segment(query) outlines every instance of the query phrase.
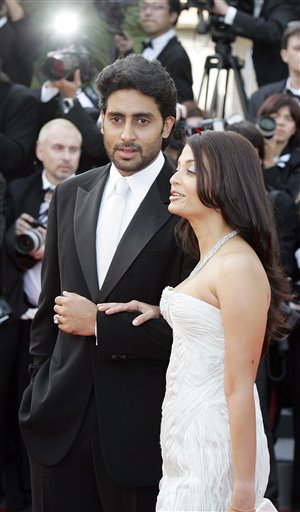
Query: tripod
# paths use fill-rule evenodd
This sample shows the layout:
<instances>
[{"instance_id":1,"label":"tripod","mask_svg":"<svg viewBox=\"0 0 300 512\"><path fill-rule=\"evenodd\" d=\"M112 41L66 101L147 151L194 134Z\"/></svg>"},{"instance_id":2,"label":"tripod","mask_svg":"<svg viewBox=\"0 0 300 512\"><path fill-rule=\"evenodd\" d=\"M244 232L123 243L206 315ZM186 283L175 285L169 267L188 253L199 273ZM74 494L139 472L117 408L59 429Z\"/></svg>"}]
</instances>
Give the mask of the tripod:
<instances>
[{"instance_id":1,"label":"tripod","mask_svg":"<svg viewBox=\"0 0 300 512\"><path fill-rule=\"evenodd\" d=\"M232 69L237 89L239 98L244 115L246 116L248 104L248 99L244 87L244 82L241 73L242 64L237 57L232 55L231 50L231 44L235 38L233 35L226 33L219 32L211 37L215 43L216 41L215 54L206 58L205 64L198 97L198 104L204 90L205 92L205 98L204 109L209 118L217 115L218 91L218 83L221 70L226 70L225 93L222 108L222 117L225 118L225 109L228 89L229 73ZM210 107L208 109L208 95L211 78L211 69L217 69L217 74L211 99Z\"/></svg>"}]
</instances>

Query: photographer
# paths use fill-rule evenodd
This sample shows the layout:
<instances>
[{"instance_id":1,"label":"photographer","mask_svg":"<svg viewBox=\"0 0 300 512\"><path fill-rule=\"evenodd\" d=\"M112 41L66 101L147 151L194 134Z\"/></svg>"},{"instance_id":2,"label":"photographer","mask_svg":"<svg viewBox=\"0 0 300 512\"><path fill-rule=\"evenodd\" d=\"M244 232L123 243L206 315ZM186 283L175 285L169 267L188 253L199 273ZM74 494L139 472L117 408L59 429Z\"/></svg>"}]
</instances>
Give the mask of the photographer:
<instances>
[{"instance_id":1,"label":"photographer","mask_svg":"<svg viewBox=\"0 0 300 512\"><path fill-rule=\"evenodd\" d=\"M16 180L9 184L7 198L7 228L4 244L4 266L3 287L4 295L13 310L13 318L1 325L1 346L2 356L6 363L2 366L0 386L1 391L0 402L2 410L0 411L1 423L0 435L1 447L1 456L7 459L6 464L11 466L10 458L20 467L26 467L18 482L8 483L7 487L13 488L13 495L6 497L6 501L10 499L9 508L22 508L29 498L30 485L29 480L29 468L24 448L20 448L21 440L17 424L17 412L23 391L28 383L29 343L31 322L36 312L41 283L41 266L44 253L44 245L47 221L47 214L52 192L59 183L75 175L79 162L82 137L77 128L70 122L64 119L55 119L46 124L40 131L36 148L36 155L43 166L43 170L28 177ZM13 446L12 453L3 453L3 446ZM9 422L11 426L8 433L10 438L5 437L4 432ZM10 418L5 414L8 403L10 407ZM15 382L14 388L9 386L9 382Z\"/></svg>"},{"instance_id":2,"label":"photographer","mask_svg":"<svg viewBox=\"0 0 300 512\"><path fill-rule=\"evenodd\" d=\"M1 71L8 75L11 81L17 83L30 87L33 74L33 62L38 56L38 33L28 13L26 13L21 3L17 0L0 0L0 38L1 42L0 49L0 55Z\"/></svg>"},{"instance_id":3,"label":"photographer","mask_svg":"<svg viewBox=\"0 0 300 512\"><path fill-rule=\"evenodd\" d=\"M298 101L286 93L279 93L271 96L264 101L257 114L257 118L264 116L269 116L275 120L276 124L275 132L272 138L265 141L265 154L263 162L265 184L276 189L285 190L297 202L300 192L300 107Z\"/></svg>"},{"instance_id":4,"label":"photographer","mask_svg":"<svg viewBox=\"0 0 300 512\"><path fill-rule=\"evenodd\" d=\"M140 24L147 38L143 45L142 55L149 60L158 59L167 70L175 82L179 102L193 100L194 96L193 91L193 83L191 62L187 53L178 39L176 35L175 29L181 10L181 5L179 0L161 0L157 1L147 0L143 0L140 4ZM117 52L117 57L121 58L128 54L133 52L133 42L127 34L122 33L115 36L115 41Z\"/></svg>"},{"instance_id":5,"label":"photographer","mask_svg":"<svg viewBox=\"0 0 300 512\"><path fill-rule=\"evenodd\" d=\"M300 102L300 20L288 26L283 35L282 40L281 58L287 65L289 78L268 84L258 89L251 97L249 102L247 118L252 122L255 122L256 116L259 109L263 102L271 95L279 93L286 93L292 96Z\"/></svg>"},{"instance_id":6,"label":"photographer","mask_svg":"<svg viewBox=\"0 0 300 512\"><path fill-rule=\"evenodd\" d=\"M32 169L32 163L34 156L34 148L38 132L39 104L29 88L23 85L10 82L8 77L4 73L0 72L0 169L7 183L15 179L29 175Z\"/></svg>"},{"instance_id":7,"label":"photographer","mask_svg":"<svg viewBox=\"0 0 300 512\"><path fill-rule=\"evenodd\" d=\"M98 122L100 114L98 103L98 96L91 86L87 84L93 79L93 67L88 49L82 45L78 45L55 52L49 52L44 63L43 70L47 79L43 84L41 88L34 91L39 100L40 112L40 127L49 121L58 117L66 119L73 123L78 129L82 136L82 151L77 173L83 172L97 166L106 164L108 160Z\"/></svg>"},{"instance_id":8,"label":"photographer","mask_svg":"<svg viewBox=\"0 0 300 512\"><path fill-rule=\"evenodd\" d=\"M224 0L213 0L213 8L210 13L224 17L225 24L232 28L236 35L253 40L253 52L252 56L258 85L260 87L265 84L281 80L288 77L287 65L282 61L280 55L282 34L289 22L299 19L300 9L298 0L288 0L284 2L280 0L266 0L262 2L254 1L254 10L253 15L244 12L230 5Z\"/></svg>"}]
</instances>

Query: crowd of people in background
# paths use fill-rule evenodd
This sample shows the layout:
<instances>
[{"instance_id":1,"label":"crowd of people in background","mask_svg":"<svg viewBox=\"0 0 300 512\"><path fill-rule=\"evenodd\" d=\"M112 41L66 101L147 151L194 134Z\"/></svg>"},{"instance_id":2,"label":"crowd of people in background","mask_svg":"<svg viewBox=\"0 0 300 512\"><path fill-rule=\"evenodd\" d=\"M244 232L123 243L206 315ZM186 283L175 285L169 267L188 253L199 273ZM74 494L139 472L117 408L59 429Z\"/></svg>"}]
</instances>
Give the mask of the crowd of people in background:
<instances>
[{"instance_id":1,"label":"crowd of people in background","mask_svg":"<svg viewBox=\"0 0 300 512\"><path fill-rule=\"evenodd\" d=\"M2 370L0 380L0 508L23 512L32 511L29 460L19 428L18 412L24 391L30 383L28 367L33 362L29 353L31 325L37 311L41 285L41 269L44 256L49 204L56 188L63 182L101 166L116 165L115 150L105 128L107 105L99 103L99 90L105 99L109 86L101 82L97 91L93 81L82 83L81 69L77 68L69 75L57 79L49 76L37 87L32 87L34 64L39 55L39 33L21 0L2 0L0 10L0 69L0 357ZM253 45L253 61L258 88L249 99L246 118L232 124L224 123L223 130L237 133L250 141L258 156L266 192L273 206L280 248L280 260L294 295L284 304L289 320L289 332L284 341L273 344L258 366L257 384L270 457L270 474L265 496L278 506L279 486L274 447L281 408L287 403L293 412L294 451L291 496L292 512L300 512L300 306L300 10L298 0L269 0L254 2L253 14L232 6L224 0L213 0L209 15L218 17L234 34L251 40ZM159 61L174 81L177 93L176 122L164 125L164 131L157 131L153 158L164 158L159 162L170 176L176 169L188 135L204 133L207 128L214 130L213 124L206 125L207 116L197 103L193 89L193 71L190 58L175 30L182 8L180 0L142 0L139 4L139 20L145 39L140 50L142 56L150 62ZM191 262L189 258L181 260L176 251L172 253L178 267L168 261L167 246L161 280L144 301L153 301L168 277L177 284ZM114 36L116 60L122 60L134 54L133 37L124 31ZM284 352L286 366L284 396L272 377L283 354L279 347L283 342L288 349ZM128 301L133 291L121 287L120 296L104 294L111 301ZM265 117L273 127L268 134L261 132L259 121ZM140 494L141 503L152 510L153 496ZM128 269L124 285L139 290ZM87 399L87 416L94 414L94 397ZM150 254L137 260L137 271L152 258ZM162 108L166 98L153 91L158 107ZM116 119L123 116L116 101L116 107L112 114ZM154 412L156 429L161 410ZM155 448L150 463L158 463ZM163 123L173 114L162 112ZM157 393L161 404L163 396L160 387ZM129 503L133 495L126 494L125 502ZM94 303L100 302L98 295L93 293ZM166 365L164 360L161 377L165 375ZM101 455L114 457L111 450ZM31 460L36 476L39 471ZM151 422L150 414L144 413L146 419ZM109 471L115 472L114 461ZM90 186L83 180L83 189ZM49 58L55 49L49 48ZM67 253L64 264L68 268ZM33 368L31 378L36 375Z\"/></svg>"}]
</instances>

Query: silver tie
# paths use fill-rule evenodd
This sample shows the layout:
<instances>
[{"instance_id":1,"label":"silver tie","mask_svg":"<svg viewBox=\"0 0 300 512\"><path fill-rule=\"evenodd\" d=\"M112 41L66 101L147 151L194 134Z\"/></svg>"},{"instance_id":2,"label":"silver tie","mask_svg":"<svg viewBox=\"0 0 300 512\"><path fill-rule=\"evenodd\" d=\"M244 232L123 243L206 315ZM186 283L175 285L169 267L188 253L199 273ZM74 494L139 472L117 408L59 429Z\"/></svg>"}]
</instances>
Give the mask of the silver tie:
<instances>
[{"instance_id":1,"label":"silver tie","mask_svg":"<svg viewBox=\"0 0 300 512\"><path fill-rule=\"evenodd\" d=\"M121 226L126 203L126 198L129 190L129 186L126 177L120 177L116 183L114 191L107 200L108 202L108 207L106 211L105 219L102 220L108 228L109 235L99 249L100 266L102 279L100 280L103 282L108 270L119 242Z\"/></svg>"}]
</instances>

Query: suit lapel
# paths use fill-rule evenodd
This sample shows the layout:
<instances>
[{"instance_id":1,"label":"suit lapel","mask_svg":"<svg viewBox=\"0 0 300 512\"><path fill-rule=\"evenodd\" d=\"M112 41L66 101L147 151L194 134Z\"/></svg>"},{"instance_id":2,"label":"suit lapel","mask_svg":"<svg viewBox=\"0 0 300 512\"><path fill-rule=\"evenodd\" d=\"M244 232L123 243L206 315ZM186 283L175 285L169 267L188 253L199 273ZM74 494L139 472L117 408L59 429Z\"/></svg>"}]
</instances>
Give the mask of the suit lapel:
<instances>
[{"instance_id":1,"label":"suit lapel","mask_svg":"<svg viewBox=\"0 0 300 512\"><path fill-rule=\"evenodd\" d=\"M74 221L74 233L75 243L79 259L92 299L95 300L99 292L96 258L96 230L100 204L105 184L108 175L109 167L107 166L105 171L97 180L89 190L78 188L75 208Z\"/></svg>"},{"instance_id":2,"label":"suit lapel","mask_svg":"<svg viewBox=\"0 0 300 512\"><path fill-rule=\"evenodd\" d=\"M169 40L167 44L162 50L158 56L157 58L164 66L166 63L167 59L170 49L171 49L175 46L177 46L178 41L176 35Z\"/></svg>"},{"instance_id":3,"label":"suit lapel","mask_svg":"<svg viewBox=\"0 0 300 512\"><path fill-rule=\"evenodd\" d=\"M101 289L97 298L97 302L104 302L112 290L127 270L147 244L155 234L169 219L171 215L167 208L170 187L169 183L170 173L168 165L166 163L156 181L154 182L145 198L141 204L120 241Z\"/></svg>"}]
</instances>

